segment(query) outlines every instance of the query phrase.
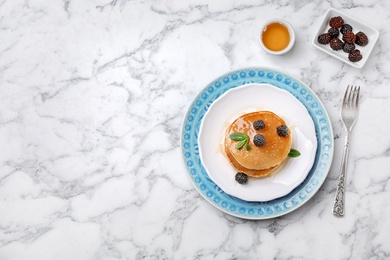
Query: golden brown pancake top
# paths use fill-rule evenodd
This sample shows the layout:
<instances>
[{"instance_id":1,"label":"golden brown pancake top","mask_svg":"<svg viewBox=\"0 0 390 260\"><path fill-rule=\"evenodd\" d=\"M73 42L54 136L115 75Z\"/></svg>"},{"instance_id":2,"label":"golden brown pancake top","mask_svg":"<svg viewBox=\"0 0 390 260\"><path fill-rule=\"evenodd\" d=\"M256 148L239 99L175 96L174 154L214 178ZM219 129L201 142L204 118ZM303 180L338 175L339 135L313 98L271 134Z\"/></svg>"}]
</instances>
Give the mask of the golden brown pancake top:
<instances>
[{"instance_id":1,"label":"golden brown pancake top","mask_svg":"<svg viewBox=\"0 0 390 260\"><path fill-rule=\"evenodd\" d=\"M290 130L288 135L286 137L278 136L276 128L282 125L286 125L285 121L274 113L269 111L259 111L242 115L235 120L229 127L226 132L225 141L225 151L233 166L239 164L242 169L255 170L264 170L269 169L269 171L264 171L265 174L272 171L270 168L273 168L279 165L287 156L290 150L292 140ZM236 149L237 141L232 140L229 136L233 133L245 133L249 138L249 143L251 150L249 151L244 147L240 149ZM256 134L261 134L264 136L266 143L262 146L258 147L253 143L253 139ZM253 126L253 123L258 120L263 120L265 124L265 129L256 130Z\"/></svg>"}]
</instances>

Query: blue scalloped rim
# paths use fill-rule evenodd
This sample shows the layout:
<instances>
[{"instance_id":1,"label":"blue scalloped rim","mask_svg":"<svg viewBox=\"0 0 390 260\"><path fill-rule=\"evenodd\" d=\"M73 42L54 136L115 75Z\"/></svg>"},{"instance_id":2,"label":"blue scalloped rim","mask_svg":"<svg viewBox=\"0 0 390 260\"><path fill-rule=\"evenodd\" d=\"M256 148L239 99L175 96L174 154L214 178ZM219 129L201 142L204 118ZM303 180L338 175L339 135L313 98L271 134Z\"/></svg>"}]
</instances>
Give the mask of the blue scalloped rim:
<instances>
[{"instance_id":1,"label":"blue scalloped rim","mask_svg":"<svg viewBox=\"0 0 390 260\"><path fill-rule=\"evenodd\" d=\"M247 68L231 72L222 76L211 83L207 86L199 93L191 104L188 110L183 123L181 139L182 154L189 176L195 187L206 200L219 209L231 215L242 218L251 219L265 219L272 218L286 214L298 208L310 199L318 190L324 181L328 173L333 157L333 133L331 123L324 107L322 103L313 91L301 82L286 74L275 69L258 67L260 68ZM199 157L198 144L198 136L201 123L204 116L212 103L220 96L228 90L239 86L253 83L266 83L288 91L296 97L307 109L314 122L318 146L315 161L312 168L305 179L300 185L287 195L277 199L265 202L248 202L227 194L218 187L214 182L210 180L205 170Z\"/></svg>"}]
</instances>

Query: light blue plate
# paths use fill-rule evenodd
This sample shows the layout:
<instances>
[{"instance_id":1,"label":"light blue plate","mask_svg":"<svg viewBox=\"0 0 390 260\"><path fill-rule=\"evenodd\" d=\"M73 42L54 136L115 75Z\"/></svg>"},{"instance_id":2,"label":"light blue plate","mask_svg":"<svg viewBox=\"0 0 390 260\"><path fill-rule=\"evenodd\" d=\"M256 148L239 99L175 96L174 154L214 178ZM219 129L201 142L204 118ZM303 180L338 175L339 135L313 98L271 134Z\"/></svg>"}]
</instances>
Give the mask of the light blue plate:
<instances>
[{"instance_id":1,"label":"light blue plate","mask_svg":"<svg viewBox=\"0 0 390 260\"><path fill-rule=\"evenodd\" d=\"M332 126L326 111L322 103L313 91L302 82L283 72L269 68L258 67L256 68L248 68L231 72L218 78L203 89L195 98L188 110L183 123L181 141L182 152L185 165L191 180L198 192L211 204L227 214L246 219L265 219L277 217L288 213L300 207L316 193L325 180L331 165L334 147ZM198 144L198 136L201 123L206 112L212 103L227 90L250 83L266 83L288 91L296 97L307 109L314 122L318 145L316 156L313 166L306 178L300 185L287 195L277 199L265 202L248 202L229 195L222 191L208 176L199 157Z\"/></svg>"}]
</instances>

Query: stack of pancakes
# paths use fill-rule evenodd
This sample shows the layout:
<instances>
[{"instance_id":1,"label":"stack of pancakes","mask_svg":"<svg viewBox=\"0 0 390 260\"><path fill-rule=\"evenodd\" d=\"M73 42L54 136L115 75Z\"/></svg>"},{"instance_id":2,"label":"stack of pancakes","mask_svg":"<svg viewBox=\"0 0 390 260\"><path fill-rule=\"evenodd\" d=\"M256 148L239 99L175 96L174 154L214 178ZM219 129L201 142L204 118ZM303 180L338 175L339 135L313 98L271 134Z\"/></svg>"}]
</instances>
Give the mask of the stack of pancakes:
<instances>
[{"instance_id":1,"label":"stack of pancakes","mask_svg":"<svg viewBox=\"0 0 390 260\"><path fill-rule=\"evenodd\" d=\"M259 111L242 115L235 120L227 129L224 141L224 150L229 160L235 169L240 172L243 172L249 176L256 177L264 177L268 175L280 165L283 160L287 157L291 147L291 142L292 142L290 130L288 129L288 136L279 136L277 132L277 128L282 125L286 125L285 121L274 113L269 111ZM245 147L238 149L236 148L237 142L228 137L233 133L239 133L246 134L249 138L249 146L252 148L248 151ZM261 146L256 146L253 141L254 136L261 133L265 139L265 144ZM253 125L254 121L262 120L266 125L263 129L256 130Z\"/></svg>"}]
</instances>

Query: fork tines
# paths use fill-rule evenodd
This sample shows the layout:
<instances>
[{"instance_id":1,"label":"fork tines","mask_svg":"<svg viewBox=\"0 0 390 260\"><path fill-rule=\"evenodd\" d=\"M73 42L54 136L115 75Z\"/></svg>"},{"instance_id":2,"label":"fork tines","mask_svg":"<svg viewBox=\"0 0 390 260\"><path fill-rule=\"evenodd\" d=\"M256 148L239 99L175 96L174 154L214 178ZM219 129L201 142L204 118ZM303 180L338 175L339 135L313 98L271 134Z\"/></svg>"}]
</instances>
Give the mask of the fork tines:
<instances>
[{"instance_id":1,"label":"fork tines","mask_svg":"<svg viewBox=\"0 0 390 260\"><path fill-rule=\"evenodd\" d=\"M350 108L357 108L359 100L360 92L360 86L356 86L348 85L347 89L345 92L345 94L343 100L344 105Z\"/></svg>"}]
</instances>

